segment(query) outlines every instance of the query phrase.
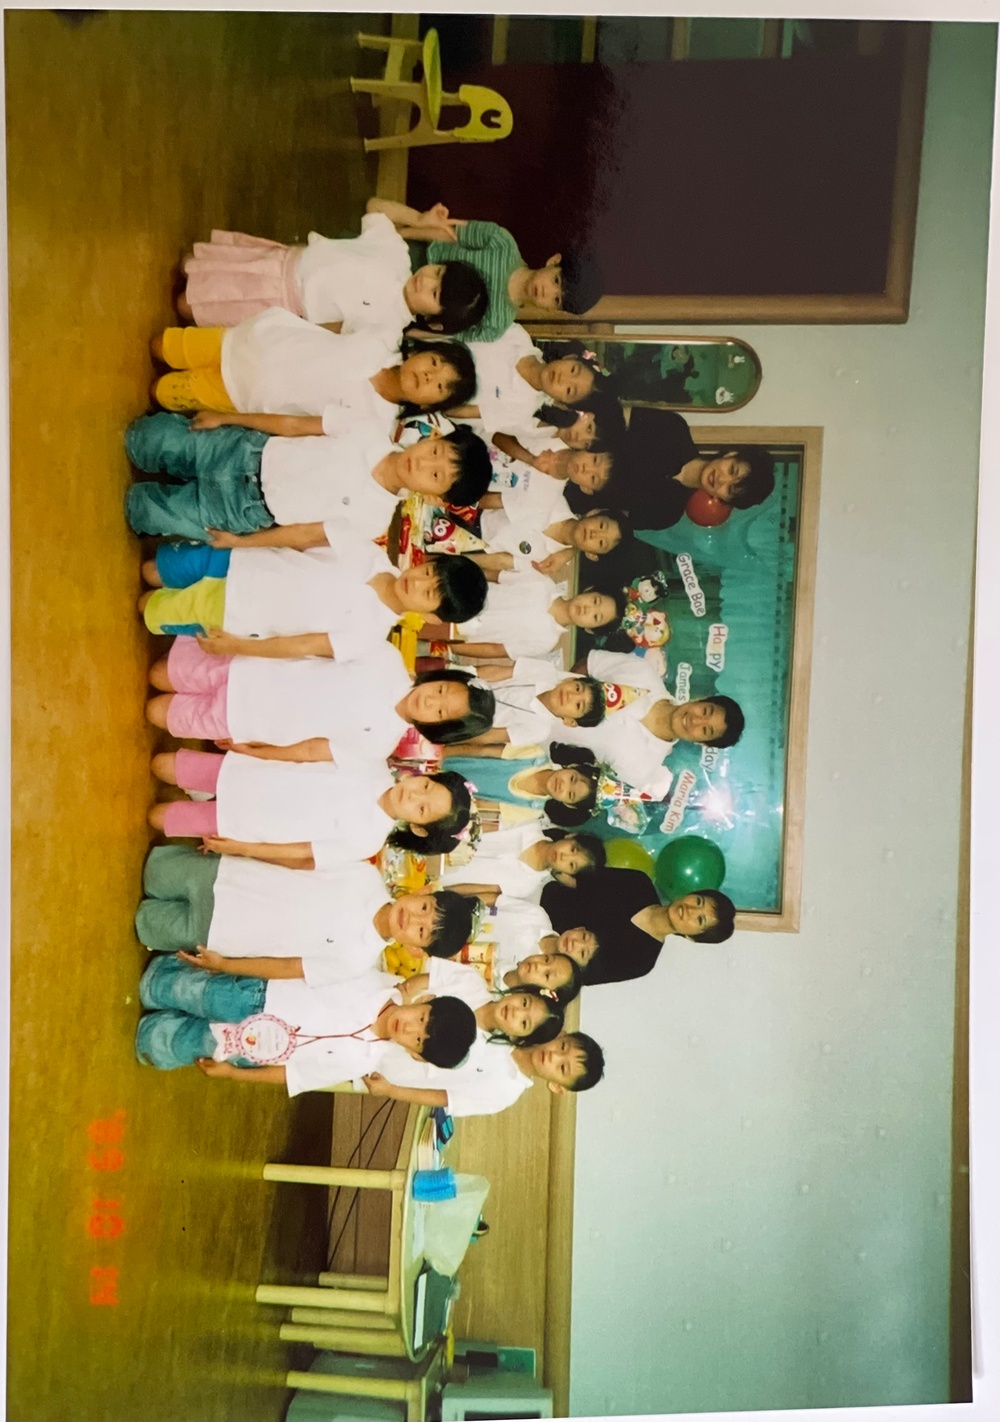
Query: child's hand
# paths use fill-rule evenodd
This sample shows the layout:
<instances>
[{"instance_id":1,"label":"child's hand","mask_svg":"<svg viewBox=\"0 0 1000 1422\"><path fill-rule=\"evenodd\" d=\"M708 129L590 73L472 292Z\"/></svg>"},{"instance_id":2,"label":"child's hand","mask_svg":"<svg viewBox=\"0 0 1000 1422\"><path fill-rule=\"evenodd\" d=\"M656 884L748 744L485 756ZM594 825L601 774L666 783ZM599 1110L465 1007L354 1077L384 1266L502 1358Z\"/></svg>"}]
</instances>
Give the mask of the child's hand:
<instances>
[{"instance_id":1,"label":"child's hand","mask_svg":"<svg viewBox=\"0 0 1000 1422\"><path fill-rule=\"evenodd\" d=\"M209 1077L224 1078L233 1076L234 1072L230 1063L211 1059L199 1058L196 1064L203 1074Z\"/></svg>"},{"instance_id":2,"label":"child's hand","mask_svg":"<svg viewBox=\"0 0 1000 1422\"><path fill-rule=\"evenodd\" d=\"M423 213L421 225L436 228L441 232L446 240L455 241L456 237L455 227L450 218L448 207L441 203L437 203Z\"/></svg>"},{"instance_id":3,"label":"child's hand","mask_svg":"<svg viewBox=\"0 0 1000 1422\"><path fill-rule=\"evenodd\" d=\"M393 1093L393 1086L378 1072L365 1075L362 1079L370 1095L382 1097L390 1097Z\"/></svg>"},{"instance_id":4,"label":"child's hand","mask_svg":"<svg viewBox=\"0 0 1000 1422\"><path fill-rule=\"evenodd\" d=\"M218 836L204 836L200 848L200 852L207 853L238 855L240 851L238 841L229 838Z\"/></svg>"},{"instance_id":5,"label":"child's hand","mask_svg":"<svg viewBox=\"0 0 1000 1422\"><path fill-rule=\"evenodd\" d=\"M544 575L557 580L557 576L562 570L566 561L562 553L556 552L539 561L532 561L532 567Z\"/></svg>"},{"instance_id":6,"label":"child's hand","mask_svg":"<svg viewBox=\"0 0 1000 1422\"><path fill-rule=\"evenodd\" d=\"M212 973L224 972L227 960L220 954L200 944L193 953L179 951L176 956L193 967Z\"/></svg>"},{"instance_id":7,"label":"child's hand","mask_svg":"<svg viewBox=\"0 0 1000 1422\"><path fill-rule=\"evenodd\" d=\"M223 751L227 751L231 750L233 746L233 742L231 738L219 738L214 741L215 746Z\"/></svg>"},{"instance_id":8,"label":"child's hand","mask_svg":"<svg viewBox=\"0 0 1000 1422\"><path fill-rule=\"evenodd\" d=\"M230 422L227 415L221 412L211 411L198 411L191 420L191 428L197 430L212 430L225 426Z\"/></svg>"},{"instance_id":9,"label":"child's hand","mask_svg":"<svg viewBox=\"0 0 1000 1422\"><path fill-rule=\"evenodd\" d=\"M196 634L196 640L204 652L216 655L236 655L240 649L242 639L219 628L210 628L206 634ZM230 748L231 745L223 748Z\"/></svg>"},{"instance_id":10,"label":"child's hand","mask_svg":"<svg viewBox=\"0 0 1000 1422\"><path fill-rule=\"evenodd\" d=\"M207 527L206 532L208 536L208 540L212 547L219 549L231 549L238 548L242 541L241 536L227 531Z\"/></svg>"}]
</instances>

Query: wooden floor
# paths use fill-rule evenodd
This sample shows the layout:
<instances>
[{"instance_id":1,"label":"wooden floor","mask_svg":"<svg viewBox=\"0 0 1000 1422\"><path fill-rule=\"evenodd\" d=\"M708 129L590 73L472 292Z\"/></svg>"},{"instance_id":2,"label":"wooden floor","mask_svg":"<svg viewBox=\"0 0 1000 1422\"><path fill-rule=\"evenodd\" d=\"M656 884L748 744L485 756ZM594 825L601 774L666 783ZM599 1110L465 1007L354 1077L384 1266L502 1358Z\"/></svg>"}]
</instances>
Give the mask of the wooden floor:
<instances>
[{"instance_id":1,"label":"wooden floor","mask_svg":"<svg viewBox=\"0 0 1000 1422\"><path fill-rule=\"evenodd\" d=\"M140 553L121 516L128 476L121 431L147 404L147 338L170 318L170 269L186 245L218 225L284 238L355 226L372 185L345 79L359 62L352 42L358 16L107 12L73 24L45 11L6 15L12 413L13 784L13 920L8 1415L20 1422L193 1421L281 1417L288 1353L252 1292L260 1277L290 1279L317 1265L326 1248L323 1193L264 1184L258 1174L265 1159L329 1159L331 1097L309 1097L293 1108L279 1091L207 1082L194 1072L160 1075L133 1060L138 978L145 956L131 928L147 841L143 818L152 794L142 710L149 643L134 615ZM124 1131L118 1145L89 1137L90 1123L110 1120Z\"/></svg>"}]
</instances>

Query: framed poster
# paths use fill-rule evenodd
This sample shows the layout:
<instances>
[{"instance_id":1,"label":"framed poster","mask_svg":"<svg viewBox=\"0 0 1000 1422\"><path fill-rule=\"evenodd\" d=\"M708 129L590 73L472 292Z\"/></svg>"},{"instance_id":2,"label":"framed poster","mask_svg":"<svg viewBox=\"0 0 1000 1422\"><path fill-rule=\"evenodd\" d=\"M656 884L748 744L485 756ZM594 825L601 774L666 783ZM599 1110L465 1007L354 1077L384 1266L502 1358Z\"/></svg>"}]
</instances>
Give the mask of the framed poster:
<instances>
[{"instance_id":1,"label":"framed poster","mask_svg":"<svg viewBox=\"0 0 1000 1422\"><path fill-rule=\"evenodd\" d=\"M645 805L637 841L655 857L672 838L694 833L715 842L726 860L725 890L738 907L737 926L754 930L796 931L799 925L808 698L822 431L817 428L725 426L691 427L695 444L706 453L750 445L764 446L775 458L775 493L761 505L734 512L722 526L700 528L685 516L669 529L643 532L614 566L615 583L629 590L627 616L604 634L577 633L574 655L578 660L597 647L653 659L670 694L680 702L723 694L740 703L747 725L738 745L722 750L677 742L664 761L673 778L664 801ZM622 816L606 809L588 826L607 839L630 832Z\"/></svg>"}]
</instances>

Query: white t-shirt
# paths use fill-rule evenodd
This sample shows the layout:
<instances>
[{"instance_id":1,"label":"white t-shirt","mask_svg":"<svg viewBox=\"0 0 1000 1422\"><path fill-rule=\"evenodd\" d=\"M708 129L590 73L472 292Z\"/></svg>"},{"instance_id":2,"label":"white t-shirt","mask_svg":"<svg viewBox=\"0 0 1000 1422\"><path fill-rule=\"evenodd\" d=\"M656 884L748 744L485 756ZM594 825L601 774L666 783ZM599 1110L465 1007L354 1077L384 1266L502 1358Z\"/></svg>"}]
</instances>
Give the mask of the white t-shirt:
<instances>
[{"instance_id":1,"label":"white t-shirt","mask_svg":"<svg viewBox=\"0 0 1000 1422\"><path fill-rule=\"evenodd\" d=\"M511 1047L498 1043L490 1044L485 1033L479 1032L467 1058L460 1066L446 1070L411 1058L395 1043L384 1054L379 1071L391 1082L400 1086L444 1091L447 1095L447 1110L454 1117L495 1114L514 1104L533 1083L515 1064Z\"/></svg>"},{"instance_id":2,"label":"white t-shirt","mask_svg":"<svg viewBox=\"0 0 1000 1422\"><path fill-rule=\"evenodd\" d=\"M393 333L371 330L339 335L300 318L282 307L271 307L226 330L222 343L221 362L222 378L231 400L239 411L323 417L325 434L339 434L361 418L376 417L388 432L398 416L398 408L377 396L369 380L380 370L399 362L398 343Z\"/></svg>"},{"instance_id":3,"label":"white t-shirt","mask_svg":"<svg viewBox=\"0 0 1000 1422\"><path fill-rule=\"evenodd\" d=\"M223 855L214 887L214 907L206 946L228 957L302 957L305 982L314 987L352 980L364 972L377 969L385 943L374 928L374 915L389 899L381 873L372 864L360 863L326 871L291 869L243 857Z\"/></svg>"},{"instance_id":4,"label":"white t-shirt","mask_svg":"<svg viewBox=\"0 0 1000 1422\"><path fill-rule=\"evenodd\" d=\"M241 841L266 844L311 843L316 868L324 870L369 858L377 853L396 822L379 807L376 800L395 782L384 762L357 763L350 769L341 769L328 763L295 763L263 760L240 753L227 752L220 770L216 797L219 835Z\"/></svg>"},{"instance_id":5,"label":"white t-shirt","mask_svg":"<svg viewBox=\"0 0 1000 1422\"><path fill-rule=\"evenodd\" d=\"M538 470L520 460L512 458L494 445L490 445L491 477L490 492L500 494L504 509L510 518L531 518L542 521L543 526L558 517L573 516L567 506L567 514L549 514L549 510L565 491L566 481ZM549 439L536 451L566 449L559 439Z\"/></svg>"},{"instance_id":6,"label":"white t-shirt","mask_svg":"<svg viewBox=\"0 0 1000 1422\"><path fill-rule=\"evenodd\" d=\"M515 660L510 681L492 684L495 702L494 726L508 730L511 746L544 745L554 740L562 740L565 727L538 699L540 694L550 690L571 675L548 662L532 658L520 657Z\"/></svg>"},{"instance_id":7,"label":"white t-shirt","mask_svg":"<svg viewBox=\"0 0 1000 1422\"><path fill-rule=\"evenodd\" d=\"M474 642L492 642L502 644L511 658L541 656L555 648L566 630L548 610L559 595L556 584L550 578L530 568L526 570L505 571L500 573L498 582L490 584L483 613L459 625L459 631L466 640Z\"/></svg>"},{"instance_id":8,"label":"white t-shirt","mask_svg":"<svg viewBox=\"0 0 1000 1422\"><path fill-rule=\"evenodd\" d=\"M482 536L489 552L508 552L513 557L515 571L532 570L532 564L542 560L551 553L565 552L568 545L558 542L545 532L546 526L575 517L559 488L547 514L537 516L529 513L511 518L505 510L484 510L481 515ZM564 581L569 575L569 564L558 581Z\"/></svg>"},{"instance_id":9,"label":"white t-shirt","mask_svg":"<svg viewBox=\"0 0 1000 1422\"><path fill-rule=\"evenodd\" d=\"M261 487L265 503L278 525L341 520L365 538L376 538L386 530L394 514L399 497L383 487L371 476L375 467L394 450L383 422L375 418L361 421L342 435L268 438L261 455Z\"/></svg>"},{"instance_id":10,"label":"white t-shirt","mask_svg":"<svg viewBox=\"0 0 1000 1422\"><path fill-rule=\"evenodd\" d=\"M455 997L464 1002L474 1011L491 1001L491 994L485 980L475 967L448 959L432 957L428 961L428 991L436 997L441 996Z\"/></svg>"},{"instance_id":11,"label":"white t-shirt","mask_svg":"<svg viewBox=\"0 0 1000 1422\"><path fill-rule=\"evenodd\" d=\"M599 680L642 689L646 694L608 714L600 725L591 729L572 727L563 728L565 743L586 746L610 765L618 776L635 789L659 796L666 794L672 779L672 774L663 767L663 762L675 743L662 740L652 734L642 723L642 718L661 700L673 701L655 670L646 660L633 653L593 651L588 655L588 673Z\"/></svg>"},{"instance_id":12,"label":"white t-shirt","mask_svg":"<svg viewBox=\"0 0 1000 1422\"><path fill-rule=\"evenodd\" d=\"M448 866L441 875L441 888L457 883L497 885L502 894L538 903L544 886L550 881L549 871L533 869L518 856L544 838L544 831L534 822L483 835L471 861L463 865Z\"/></svg>"},{"instance_id":13,"label":"white t-shirt","mask_svg":"<svg viewBox=\"0 0 1000 1422\"><path fill-rule=\"evenodd\" d=\"M489 942L493 945L492 972L492 986L497 993L509 990L504 976L516 968L525 957L539 952L542 938L554 932L549 917L540 905L501 894L488 912L483 916L476 942Z\"/></svg>"},{"instance_id":14,"label":"white t-shirt","mask_svg":"<svg viewBox=\"0 0 1000 1422\"><path fill-rule=\"evenodd\" d=\"M517 371L517 362L526 356L533 355L541 359L542 355L523 326L514 322L498 340L490 342L469 342L468 347L476 364L477 390L475 402L480 412L480 422L488 437L530 424L537 409L546 403L546 395L531 386Z\"/></svg>"},{"instance_id":15,"label":"white t-shirt","mask_svg":"<svg viewBox=\"0 0 1000 1422\"><path fill-rule=\"evenodd\" d=\"M373 971L351 983L325 989L311 988L301 980L269 980L263 1011L276 1016L305 1035L327 1038L298 1045L285 1065L287 1090L290 1096L352 1080L356 1085L367 1073L379 1070L390 1043L376 1037L370 1028L387 1002L401 1003L397 978ZM224 1024L210 1024L219 1044L215 1054L217 1060L223 1056Z\"/></svg>"},{"instance_id":16,"label":"white t-shirt","mask_svg":"<svg viewBox=\"0 0 1000 1422\"><path fill-rule=\"evenodd\" d=\"M362 217L360 237L348 239L330 239L312 231L298 261L296 277L306 318L313 323L343 323L343 333L374 327L399 334L415 320L402 294L411 273L408 245L383 213L370 213Z\"/></svg>"},{"instance_id":17,"label":"white t-shirt","mask_svg":"<svg viewBox=\"0 0 1000 1422\"><path fill-rule=\"evenodd\" d=\"M545 424L534 418L528 423L518 428L504 431L514 437L534 457L546 451L561 451L567 448L554 426Z\"/></svg>"},{"instance_id":18,"label":"white t-shirt","mask_svg":"<svg viewBox=\"0 0 1000 1422\"><path fill-rule=\"evenodd\" d=\"M329 739L335 763L350 769L353 759L385 760L409 726L394 708L413 686L398 649L383 641L369 647L363 659L341 663L335 658L274 659L236 656L230 665L227 698L227 720L232 739L278 746L292 745L317 737Z\"/></svg>"},{"instance_id":19,"label":"white t-shirt","mask_svg":"<svg viewBox=\"0 0 1000 1422\"><path fill-rule=\"evenodd\" d=\"M368 581L380 573L396 573L383 549L371 542L358 540L344 553L329 547L301 551L279 548L238 548L233 551L226 580L224 629L241 637L257 638L327 632L337 665L367 657L378 643L384 642L399 616L381 600Z\"/></svg>"}]
</instances>

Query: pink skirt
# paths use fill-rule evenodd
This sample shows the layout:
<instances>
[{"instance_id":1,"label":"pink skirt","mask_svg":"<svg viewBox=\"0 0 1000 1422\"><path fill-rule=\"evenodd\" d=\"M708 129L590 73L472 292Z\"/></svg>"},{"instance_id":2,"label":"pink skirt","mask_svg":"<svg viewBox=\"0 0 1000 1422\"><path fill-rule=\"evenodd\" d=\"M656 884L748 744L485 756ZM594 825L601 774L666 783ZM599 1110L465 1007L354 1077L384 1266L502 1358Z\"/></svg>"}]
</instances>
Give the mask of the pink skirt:
<instances>
[{"instance_id":1,"label":"pink skirt","mask_svg":"<svg viewBox=\"0 0 1000 1422\"><path fill-rule=\"evenodd\" d=\"M209 243L194 243L193 254L183 262L187 278L186 296L198 326L232 327L267 308L281 306L300 316L305 316L295 276L302 247L292 247L246 234L213 229Z\"/></svg>"}]
</instances>

